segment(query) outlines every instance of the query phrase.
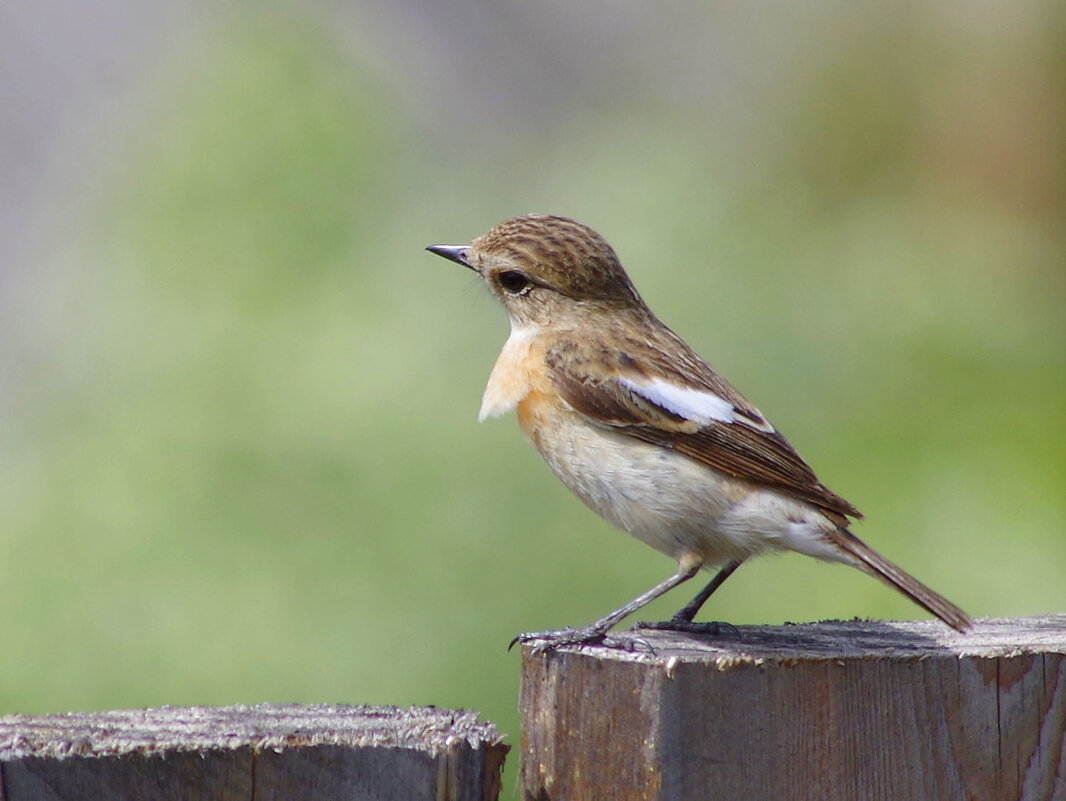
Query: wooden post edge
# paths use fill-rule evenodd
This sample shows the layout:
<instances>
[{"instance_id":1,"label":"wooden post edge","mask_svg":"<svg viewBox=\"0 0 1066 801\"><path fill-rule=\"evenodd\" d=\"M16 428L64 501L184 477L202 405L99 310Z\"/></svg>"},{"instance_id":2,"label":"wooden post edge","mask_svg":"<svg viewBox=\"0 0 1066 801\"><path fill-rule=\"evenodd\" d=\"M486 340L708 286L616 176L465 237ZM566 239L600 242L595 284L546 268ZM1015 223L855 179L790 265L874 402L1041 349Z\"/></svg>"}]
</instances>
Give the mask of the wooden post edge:
<instances>
[{"instance_id":1,"label":"wooden post edge","mask_svg":"<svg viewBox=\"0 0 1066 801\"><path fill-rule=\"evenodd\" d=\"M0 801L152 799L251 799L255 801L366 798L454 799L458 801L495 801L499 792L501 771L508 748L494 724L479 721L475 712L438 709L331 705L262 705L253 706L181 707L32 716L22 715L0 716Z\"/></svg>"}]
</instances>

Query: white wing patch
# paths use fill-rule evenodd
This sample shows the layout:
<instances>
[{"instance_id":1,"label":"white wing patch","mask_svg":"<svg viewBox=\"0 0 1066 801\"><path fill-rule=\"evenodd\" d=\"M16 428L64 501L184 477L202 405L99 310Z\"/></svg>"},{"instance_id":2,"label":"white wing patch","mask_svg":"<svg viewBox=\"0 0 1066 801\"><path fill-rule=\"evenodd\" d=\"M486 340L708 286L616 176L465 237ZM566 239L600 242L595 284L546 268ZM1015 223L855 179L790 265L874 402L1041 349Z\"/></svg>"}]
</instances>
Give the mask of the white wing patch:
<instances>
[{"instance_id":1,"label":"white wing patch","mask_svg":"<svg viewBox=\"0 0 1066 801\"><path fill-rule=\"evenodd\" d=\"M732 403L710 391L681 386L661 378L652 378L648 384L641 384L621 377L622 385L656 405L699 425L706 426L713 422L730 423L739 423L767 433L773 433L775 429L757 410L742 411L735 408Z\"/></svg>"},{"instance_id":2,"label":"white wing patch","mask_svg":"<svg viewBox=\"0 0 1066 801\"><path fill-rule=\"evenodd\" d=\"M707 425L713 422L732 423L736 421L735 409L731 403L710 391L680 386L660 378L653 378L649 384L639 384L623 377L619 379L623 386L669 412L701 425Z\"/></svg>"}]
</instances>

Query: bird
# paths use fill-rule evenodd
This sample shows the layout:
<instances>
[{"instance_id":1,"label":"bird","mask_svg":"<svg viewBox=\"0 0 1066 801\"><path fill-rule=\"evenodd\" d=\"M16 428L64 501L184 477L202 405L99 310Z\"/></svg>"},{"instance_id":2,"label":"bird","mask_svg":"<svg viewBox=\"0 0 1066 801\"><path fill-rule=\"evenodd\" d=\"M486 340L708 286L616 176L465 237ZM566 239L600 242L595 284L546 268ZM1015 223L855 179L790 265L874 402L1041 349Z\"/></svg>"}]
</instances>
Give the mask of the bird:
<instances>
[{"instance_id":1,"label":"bird","mask_svg":"<svg viewBox=\"0 0 1066 801\"><path fill-rule=\"evenodd\" d=\"M609 243L591 228L564 216L532 214L505 220L465 245L429 245L426 250L473 270L507 311L511 331L491 372L480 406L479 421L515 411L521 430L561 483L603 519L677 561L676 571L644 593L587 626L519 634L512 642L531 643L539 650L596 644L633 650L641 638L610 632L620 621L704 570L717 571L707 585L668 621L637 624L644 628L721 632L723 624L695 622L694 617L712 593L748 559L764 552L790 551L855 567L891 586L960 633L974 625L967 613L862 542L849 527L863 516L855 506L825 486L791 444L763 414L648 308Z\"/></svg>"}]
</instances>

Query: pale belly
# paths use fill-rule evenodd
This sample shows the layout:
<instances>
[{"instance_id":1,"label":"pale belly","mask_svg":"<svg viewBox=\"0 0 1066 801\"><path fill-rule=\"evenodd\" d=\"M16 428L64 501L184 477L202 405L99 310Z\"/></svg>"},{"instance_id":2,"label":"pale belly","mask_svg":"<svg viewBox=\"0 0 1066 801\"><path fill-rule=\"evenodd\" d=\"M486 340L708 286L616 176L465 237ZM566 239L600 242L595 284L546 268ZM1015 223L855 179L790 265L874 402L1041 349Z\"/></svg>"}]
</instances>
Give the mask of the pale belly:
<instances>
[{"instance_id":1,"label":"pale belly","mask_svg":"<svg viewBox=\"0 0 1066 801\"><path fill-rule=\"evenodd\" d=\"M609 522L676 560L687 554L696 555L709 566L752 555L770 545L746 531L720 525L748 492L740 484L678 453L605 429L591 427L573 413L541 418L536 436L527 429L527 434L554 474L582 501Z\"/></svg>"}]
</instances>

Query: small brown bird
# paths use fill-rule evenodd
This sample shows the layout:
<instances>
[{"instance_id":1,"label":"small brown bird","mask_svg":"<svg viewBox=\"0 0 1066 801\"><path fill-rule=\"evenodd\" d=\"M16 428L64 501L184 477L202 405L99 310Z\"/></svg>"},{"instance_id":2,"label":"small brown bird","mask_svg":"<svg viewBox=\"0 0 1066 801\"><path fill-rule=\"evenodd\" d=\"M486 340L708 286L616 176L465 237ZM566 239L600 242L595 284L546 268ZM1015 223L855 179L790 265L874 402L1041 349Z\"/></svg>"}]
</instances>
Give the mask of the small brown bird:
<instances>
[{"instance_id":1,"label":"small brown bird","mask_svg":"<svg viewBox=\"0 0 1066 801\"><path fill-rule=\"evenodd\" d=\"M861 518L858 509L823 485L782 434L750 403L647 308L609 244L592 229L562 216L530 215L507 220L467 245L433 245L426 249L474 270L508 311L512 330L487 383L479 420L516 410L520 427L557 477L580 499L609 522L678 561L677 572L626 605L584 628L519 634L515 641L536 641L539 648L592 642L633 648L635 639L607 634L616 623L703 569L720 568L710 583L668 622L644 626L689 630L717 630L717 625L691 622L703 603L746 559L764 551L788 550L854 566L894 587L961 633L973 626L966 613L866 545L848 530L849 518Z\"/></svg>"}]
</instances>

